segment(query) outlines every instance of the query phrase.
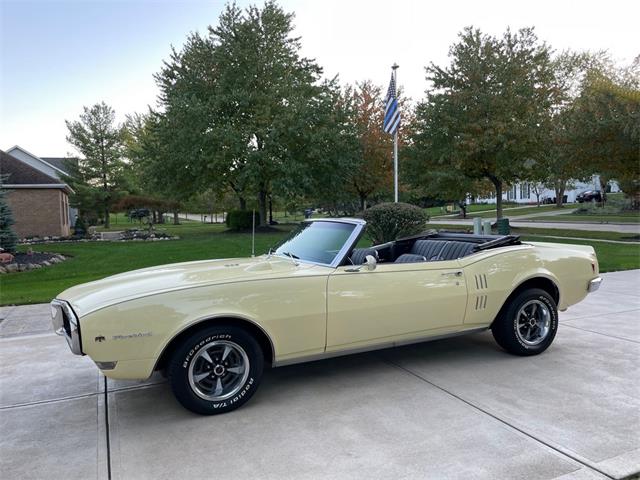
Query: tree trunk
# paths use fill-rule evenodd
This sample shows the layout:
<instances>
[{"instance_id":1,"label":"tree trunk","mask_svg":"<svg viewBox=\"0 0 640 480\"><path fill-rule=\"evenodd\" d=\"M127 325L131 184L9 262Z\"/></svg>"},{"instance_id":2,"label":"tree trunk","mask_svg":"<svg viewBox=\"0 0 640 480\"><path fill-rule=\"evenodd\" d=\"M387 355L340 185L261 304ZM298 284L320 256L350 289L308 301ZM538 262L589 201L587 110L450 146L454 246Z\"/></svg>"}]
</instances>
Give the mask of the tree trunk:
<instances>
[{"instance_id":1,"label":"tree trunk","mask_svg":"<svg viewBox=\"0 0 640 480\"><path fill-rule=\"evenodd\" d=\"M608 181L603 175L599 175L599 178L601 190L601 199L602 199L601 203L602 207L604 207L606 202L606 188Z\"/></svg>"},{"instance_id":2,"label":"tree trunk","mask_svg":"<svg viewBox=\"0 0 640 480\"><path fill-rule=\"evenodd\" d=\"M105 228L108 229L110 228L110 214L108 206L107 208L106 206L104 210L105 216Z\"/></svg>"},{"instance_id":3,"label":"tree trunk","mask_svg":"<svg viewBox=\"0 0 640 480\"><path fill-rule=\"evenodd\" d=\"M556 207L558 208L562 208L563 206L563 199L566 186L566 185L563 181L562 184L558 184L555 186L556 200Z\"/></svg>"},{"instance_id":4,"label":"tree trunk","mask_svg":"<svg viewBox=\"0 0 640 480\"><path fill-rule=\"evenodd\" d=\"M501 179L491 175L487 177L493 184L495 188L496 194L496 215L498 220L502 219L503 215L502 202L502 192L503 194L502 187L503 187Z\"/></svg>"},{"instance_id":5,"label":"tree trunk","mask_svg":"<svg viewBox=\"0 0 640 480\"><path fill-rule=\"evenodd\" d=\"M267 193L263 187L258 194L259 220L259 227L267 227Z\"/></svg>"},{"instance_id":6,"label":"tree trunk","mask_svg":"<svg viewBox=\"0 0 640 480\"><path fill-rule=\"evenodd\" d=\"M365 196L361 194L359 195L360 203L360 210L363 211L366 209L366 196Z\"/></svg>"},{"instance_id":7,"label":"tree trunk","mask_svg":"<svg viewBox=\"0 0 640 480\"><path fill-rule=\"evenodd\" d=\"M178 212L176 211L173 212L173 217L174 225L179 225L179 219Z\"/></svg>"},{"instance_id":8,"label":"tree trunk","mask_svg":"<svg viewBox=\"0 0 640 480\"><path fill-rule=\"evenodd\" d=\"M459 206L463 216L463 220L467 218L467 207L465 203L460 201Z\"/></svg>"},{"instance_id":9,"label":"tree trunk","mask_svg":"<svg viewBox=\"0 0 640 480\"><path fill-rule=\"evenodd\" d=\"M247 207L246 206L246 199L242 196L239 195L238 198L239 202L239 206L240 210L245 211Z\"/></svg>"},{"instance_id":10,"label":"tree trunk","mask_svg":"<svg viewBox=\"0 0 640 480\"><path fill-rule=\"evenodd\" d=\"M273 196L269 195L269 225L272 225L273 223L273 210L272 197Z\"/></svg>"}]
</instances>

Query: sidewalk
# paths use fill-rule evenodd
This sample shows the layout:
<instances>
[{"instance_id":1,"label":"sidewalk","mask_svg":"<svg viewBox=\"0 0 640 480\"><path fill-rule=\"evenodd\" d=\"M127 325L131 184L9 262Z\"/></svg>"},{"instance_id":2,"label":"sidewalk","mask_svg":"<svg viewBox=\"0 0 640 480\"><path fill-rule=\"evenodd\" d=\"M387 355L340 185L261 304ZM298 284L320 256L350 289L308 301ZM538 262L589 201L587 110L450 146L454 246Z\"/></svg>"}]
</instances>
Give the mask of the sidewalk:
<instances>
[{"instance_id":1,"label":"sidewalk","mask_svg":"<svg viewBox=\"0 0 640 480\"><path fill-rule=\"evenodd\" d=\"M603 287L582 303L559 315L561 323L554 345L543 355L527 358L505 355L486 333L288 367L268 371L256 396L245 407L224 416L202 417L189 413L176 403L164 379L156 375L144 382L105 381L88 358L71 355L64 340L50 333L48 305L0 308L0 477L4 480L35 478L59 479L290 478L376 479L381 478L424 479L621 479L640 471L640 270L604 274Z\"/></svg>"}]
</instances>

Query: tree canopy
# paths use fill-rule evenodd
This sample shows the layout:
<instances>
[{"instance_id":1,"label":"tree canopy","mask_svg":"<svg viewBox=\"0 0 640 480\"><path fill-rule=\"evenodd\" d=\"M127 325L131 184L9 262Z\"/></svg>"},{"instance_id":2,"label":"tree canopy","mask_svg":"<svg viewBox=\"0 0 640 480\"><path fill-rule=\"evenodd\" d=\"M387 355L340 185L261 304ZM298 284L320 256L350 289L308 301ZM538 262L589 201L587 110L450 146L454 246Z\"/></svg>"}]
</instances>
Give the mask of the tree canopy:
<instances>
[{"instance_id":1,"label":"tree canopy","mask_svg":"<svg viewBox=\"0 0 640 480\"><path fill-rule=\"evenodd\" d=\"M502 197L503 185L518 180L521 176L526 163L540 151L543 128L553 95L550 51L547 45L539 41L532 29L523 29L514 33L509 30L500 38L486 35L474 28L467 28L460 34L459 41L450 48L451 64L442 68L432 63L426 70L428 79L432 84L426 99L417 106L413 158L424 164L423 168L459 175L471 180L489 179L495 189L498 219L502 216Z\"/></svg>"},{"instance_id":2,"label":"tree canopy","mask_svg":"<svg viewBox=\"0 0 640 480\"><path fill-rule=\"evenodd\" d=\"M123 128L115 123L115 113L113 109L102 101L91 107L84 107L78 121L66 121L68 132L67 141L73 145L81 155L77 162L69 162L69 174L66 178L67 182L75 192L71 197L71 204L79 208L81 215L104 216L105 226L109 228L109 214L111 207L121 194L124 187L124 176L125 164L123 158L124 153L123 134Z\"/></svg>"}]
</instances>

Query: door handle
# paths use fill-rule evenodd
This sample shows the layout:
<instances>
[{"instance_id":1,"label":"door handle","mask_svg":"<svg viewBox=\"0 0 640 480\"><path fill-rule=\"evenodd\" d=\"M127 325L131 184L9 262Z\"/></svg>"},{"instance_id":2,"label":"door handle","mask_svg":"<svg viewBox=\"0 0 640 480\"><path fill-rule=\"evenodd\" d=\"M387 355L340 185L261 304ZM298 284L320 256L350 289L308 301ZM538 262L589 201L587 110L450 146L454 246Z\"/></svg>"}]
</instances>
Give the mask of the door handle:
<instances>
[{"instance_id":1,"label":"door handle","mask_svg":"<svg viewBox=\"0 0 640 480\"><path fill-rule=\"evenodd\" d=\"M442 276L450 276L461 277L462 275L462 271L457 271L453 272L448 272L442 273Z\"/></svg>"}]
</instances>

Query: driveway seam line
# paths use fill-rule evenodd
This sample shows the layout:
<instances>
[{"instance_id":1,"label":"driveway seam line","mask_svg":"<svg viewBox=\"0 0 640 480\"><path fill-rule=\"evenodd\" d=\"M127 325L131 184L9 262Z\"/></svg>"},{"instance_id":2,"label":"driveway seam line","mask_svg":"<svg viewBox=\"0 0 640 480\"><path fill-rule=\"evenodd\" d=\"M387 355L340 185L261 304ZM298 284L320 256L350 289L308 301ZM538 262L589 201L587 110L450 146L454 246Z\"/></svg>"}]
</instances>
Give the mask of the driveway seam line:
<instances>
[{"instance_id":1,"label":"driveway seam line","mask_svg":"<svg viewBox=\"0 0 640 480\"><path fill-rule=\"evenodd\" d=\"M0 410L9 410L9 409L25 407L44 404L62 402L91 397L99 395L100 392L92 392L94 393L83 394L72 396L58 398L24 403L12 405L1 406Z\"/></svg>"},{"instance_id":2,"label":"driveway seam line","mask_svg":"<svg viewBox=\"0 0 640 480\"><path fill-rule=\"evenodd\" d=\"M617 339L623 341L631 342L633 343L640 344L640 341L638 341L631 339L624 338L599 332L583 328L577 326L571 325L565 323L563 326L566 327L572 328L591 333L604 336L610 338Z\"/></svg>"},{"instance_id":3,"label":"driveway seam line","mask_svg":"<svg viewBox=\"0 0 640 480\"><path fill-rule=\"evenodd\" d=\"M43 404L63 402L95 396L99 395L104 392L92 392L94 393L81 394L73 396L63 397L51 399L28 402L12 405L0 406L0 411ZM122 387L109 391L109 393L124 392L165 384L166 381L148 384L126 387Z\"/></svg>"},{"instance_id":4,"label":"driveway seam line","mask_svg":"<svg viewBox=\"0 0 640 480\"><path fill-rule=\"evenodd\" d=\"M105 426L106 438L107 460L107 474L108 480L111 480L112 476L111 467L111 459L110 436L109 414L108 405L108 389L107 378L105 375L104 380L104 391L105 413Z\"/></svg>"},{"instance_id":5,"label":"driveway seam line","mask_svg":"<svg viewBox=\"0 0 640 480\"><path fill-rule=\"evenodd\" d=\"M594 318L594 314L585 314L587 315L582 315L578 317L568 318L560 321L560 323L567 322L580 319L589 318ZM620 311L616 311L606 312L606 315L616 315L626 313L636 312L636 311L640 310L640 308L632 308L634 309Z\"/></svg>"},{"instance_id":6,"label":"driveway seam line","mask_svg":"<svg viewBox=\"0 0 640 480\"><path fill-rule=\"evenodd\" d=\"M579 458L559 449L558 448L514 425L483 408L474 404L470 401L436 384L422 376L394 362L383 357L383 361L405 372L434 387L480 412L485 414L516 431L556 452L561 455L566 457L589 469L593 470L603 475L612 480L616 478L612 476Z\"/></svg>"}]
</instances>

